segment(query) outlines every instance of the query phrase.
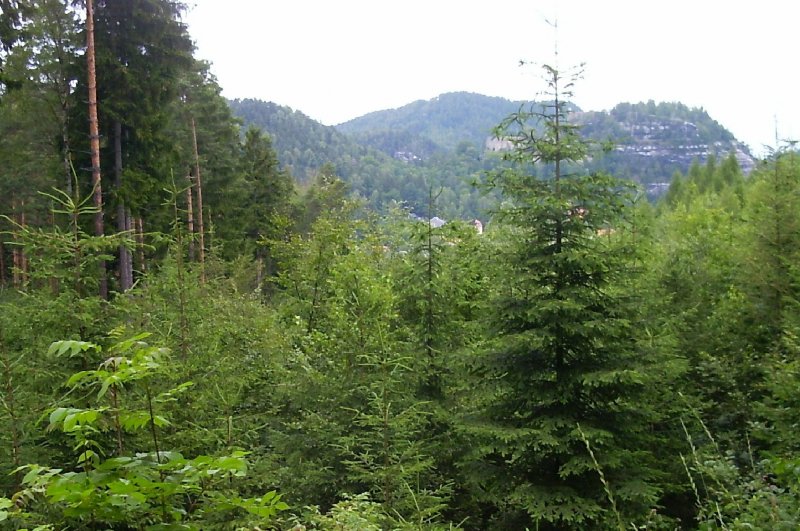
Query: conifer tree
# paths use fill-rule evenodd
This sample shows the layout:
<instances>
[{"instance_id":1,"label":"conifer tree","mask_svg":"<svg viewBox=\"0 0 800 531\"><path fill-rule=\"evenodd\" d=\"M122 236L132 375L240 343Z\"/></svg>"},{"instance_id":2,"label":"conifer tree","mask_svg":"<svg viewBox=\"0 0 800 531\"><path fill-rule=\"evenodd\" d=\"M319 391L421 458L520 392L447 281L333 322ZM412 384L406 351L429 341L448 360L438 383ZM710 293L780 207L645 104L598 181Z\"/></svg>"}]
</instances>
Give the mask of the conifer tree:
<instances>
[{"instance_id":1,"label":"conifer tree","mask_svg":"<svg viewBox=\"0 0 800 531\"><path fill-rule=\"evenodd\" d=\"M629 273L632 249L621 236L613 239L597 237L598 230L610 228L625 233L631 204L629 185L604 174L582 175L580 166L590 146L579 137L577 126L569 122L567 97L579 72L568 74L548 65L544 66L548 102L524 107L504 121L495 133L515 146L507 156L521 168L496 174L492 183L505 194L506 205L498 214L509 226L510 239L500 245L501 266L497 276L498 289L491 313L495 336L475 373L488 386L483 411L485 423L477 429L475 483L483 500L494 507L489 525L499 528L575 529L614 529L623 519L639 517L658 496L641 435L649 423L647 406L637 401L645 387L644 362L636 354L630 307L621 284Z\"/></svg>"},{"instance_id":2,"label":"conifer tree","mask_svg":"<svg viewBox=\"0 0 800 531\"><path fill-rule=\"evenodd\" d=\"M100 151L96 73L96 59L94 21L94 9L93 0L86 0L86 33L87 37L86 52L87 59L89 132L93 194L95 210L94 221L95 236L102 237L104 233L102 186L100 160ZM108 299L108 288L105 262L101 261L98 266L100 271L100 281L99 296L104 299Z\"/></svg>"},{"instance_id":3,"label":"conifer tree","mask_svg":"<svg viewBox=\"0 0 800 531\"><path fill-rule=\"evenodd\" d=\"M176 168L175 152L169 130L170 104L178 98L180 76L194 66L192 55L193 45L184 25L179 20L184 5L168 0L94 0L96 58L96 83L97 99L95 107L99 117L98 131L90 136L101 135L106 141L95 149L104 162L92 162L93 171L114 175L116 181L112 195L106 194L116 208L114 217L118 231L128 233L132 226L132 217L146 212L157 228L167 228L170 217L164 206L163 189L168 187L170 171ZM128 249L133 245L127 243L119 249L119 287L123 291L133 285L132 258Z\"/></svg>"}]
</instances>

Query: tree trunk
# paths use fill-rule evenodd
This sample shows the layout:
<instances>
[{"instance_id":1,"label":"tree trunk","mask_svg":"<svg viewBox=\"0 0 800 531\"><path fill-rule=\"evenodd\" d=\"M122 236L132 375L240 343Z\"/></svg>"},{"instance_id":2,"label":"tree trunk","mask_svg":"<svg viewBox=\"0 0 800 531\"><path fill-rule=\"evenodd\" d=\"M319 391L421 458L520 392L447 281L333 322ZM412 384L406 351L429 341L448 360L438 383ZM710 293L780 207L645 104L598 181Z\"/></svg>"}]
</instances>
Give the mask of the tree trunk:
<instances>
[{"instance_id":1,"label":"tree trunk","mask_svg":"<svg viewBox=\"0 0 800 531\"><path fill-rule=\"evenodd\" d=\"M104 236L103 205L101 181L99 129L97 109L97 96L95 54L93 0L86 0L87 67L88 73L88 98L90 146L92 170L93 202L96 209L94 220L95 236ZM108 299L108 285L105 261L99 261L99 296L103 299Z\"/></svg>"},{"instance_id":2,"label":"tree trunk","mask_svg":"<svg viewBox=\"0 0 800 531\"><path fill-rule=\"evenodd\" d=\"M205 282L205 271L204 267L205 255L204 222L204 218L202 195L202 185L199 154L196 130L196 123L192 116L191 121L194 154L195 160L195 175L197 191L197 214L198 224L197 229L199 237L198 242L198 255L200 266L201 278L201 282Z\"/></svg>"},{"instance_id":3,"label":"tree trunk","mask_svg":"<svg viewBox=\"0 0 800 531\"><path fill-rule=\"evenodd\" d=\"M12 254L12 285L15 289L19 289L21 286L21 259L20 261L21 250L18 233L20 229L19 225L18 206L16 199L12 199L12 217L14 224L12 236L13 241Z\"/></svg>"},{"instance_id":4,"label":"tree trunk","mask_svg":"<svg viewBox=\"0 0 800 531\"><path fill-rule=\"evenodd\" d=\"M54 297L57 297L60 291L60 286L59 279L55 274L49 279L51 291ZM57 229L55 214L55 206L51 201L50 210L50 220L51 230L55 232Z\"/></svg>"},{"instance_id":5,"label":"tree trunk","mask_svg":"<svg viewBox=\"0 0 800 531\"><path fill-rule=\"evenodd\" d=\"M174 217L174 221L176 225L176 242L177 246L175 259L177 272L179 315L181 360L186 361L188 354L188 321L186 309L186 302L183 247L183 231L180 225L180 214L178 206L178 196L173 196Z\"/></svg>"},{"instance_id":6,"label":"tree trunk","mask_svg":"<svg viewBox=\"0 0 800 531\"><path fill-rule=\"evenodd\" d=\"M29 266L29 261L24 248L20 248L20 258L22 274L22 283L25 284L28 282L30 269ZM21 208L19 216L19 220L22 230L25 230L27 223L25 212L25 203L23 199L21 202Z\"/></svg>"},{"instance_id":7,"label":"tree trunk","mask_svg":"<svg viewBox=\"0 0 800 531\"><path fill-rule=\"evenodd\" d=\"M264 260L259 251L259 255L257 259L257 268L256 287L261 288L262 283L264 279Z\"/></svg>"},{"instance_id":8,"label":"tree trunk","mask_svg":"<svg viewBox=\"0 0 800 531\"><path fill-rule=\"evenodd\" d=\"M68 127L66 123L62 123L62 138L63 146L62 161L66 186L65 190L68 195L73 198L75 197L75 191L73 185L71 154L69 140Z\"/></svg>"},{"instance_id":9,"label":"tree trunk","mask_svg":"<svg viewBox=\"0 0 800 531\"><path fill-rule=\"evenodd\" d=\"M135 220L135 233L138 263L138 270L141 276L146 272L146 266L144 248L144 240L143 221L142 217L137 217Z\"/></svg>"},{"instance_id":10,"label":"tree trunk","mask_svg":"<svg viewBox=\"0 0 800 531\"><path fill-rule=\"evenodd\" d=\"M136 244L134 220L130 209L126 207L125 214L125 225L126 239L133 248L135 248ZM131 288L134 280L133 253L133 249L131 248L127 248L128 266L129 276L131 283Z\"/></svg>"},{"instance_id":11,"label":"tree trunk","mask_svg":"<svg viewBox=\"0 0 800 531\"><path fill-rule=\"evenodd\" d=\"M7 285L6 267L5 258L5 249L4 242L0 239L0 288L5 288Z\"/></svg>"},{"instance_id":12,"label":"tree trunk","mask_svg":"<svg viewBox=\"0 0 800 531\"><path fill-rule=\"evenodd\" d=\"M115 174L115 185L117 192L117 231L120 233L126 233L130 225L128 218L128 213L124 201L121 196L122 180L122 126L120 120L115 120L114 126ZM119 264L120 292L124 292L130 289L133 285L132 258L131 252L125 244L120 244L119 249Z\"/></svg>"},{"instance_id":13,"label":"tree trunk","mask_svg":"<svg viewBox=\"0 0 800 531\"><path fill-rule=\"evenodd\" d=\"M14 224L13 234L12 236L14 244L12 251L12 286L16 289L21 289L25 282L25 273L27 268L24 250L21 244L22 243L19 236L19 231L24 229L26 220L22 211L24 207L24 203L20 204L17 199L12 199L12 217Z\"/></svg>"},{"instance_id":14,"label":"tree trunk","mask_svg":"<svg viewBox=\"0 0 800 531\"><path fill-rule=\"evenodd\" d=\"M191 177L188 176L189 186L186 191L187 213L188 244L188 256L190 262L195 262L194 227L193 196L193 183Z\"/></svg>"}]
</instances>

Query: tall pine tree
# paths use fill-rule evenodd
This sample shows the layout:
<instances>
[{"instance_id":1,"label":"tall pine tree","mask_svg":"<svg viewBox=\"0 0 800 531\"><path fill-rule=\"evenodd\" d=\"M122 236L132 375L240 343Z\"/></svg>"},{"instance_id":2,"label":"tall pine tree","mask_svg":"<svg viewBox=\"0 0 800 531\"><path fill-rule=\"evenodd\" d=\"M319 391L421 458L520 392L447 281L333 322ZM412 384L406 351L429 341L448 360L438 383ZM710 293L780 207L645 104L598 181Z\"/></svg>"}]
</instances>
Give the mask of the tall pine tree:
<instances>
[{"instance_id":1,"label":"tall pine tree","mask_svg":"<svg viewBox=\"0 0 800 531\"><path fill-rule=\"evenodd\" d=\"M646 386L642 359L636 354L630 307L623 285L630 268L633 249L625 234L631 209L630 186L607 175L581 173L581 164L591 147L580 137L577 127L569 121L569 92L579 72L566 75L556 68L544 66L547 102L523 107L497 127L496 136L510 140L514 147L507 156L519 168L496 175L492 182L506 197L505 207L498 213L510 236L499 245L500 265L492 318L495 337L477 366L476 374L487 388L482 408L482 421L473 425L476 440L472 480L489 509L486 526L511 529L610 529L643 514L657 496L642 438L649 421L647 410L638 400ZM597 236L601 229L616 231L613 238Z\"/></svg>"}]
</instances>

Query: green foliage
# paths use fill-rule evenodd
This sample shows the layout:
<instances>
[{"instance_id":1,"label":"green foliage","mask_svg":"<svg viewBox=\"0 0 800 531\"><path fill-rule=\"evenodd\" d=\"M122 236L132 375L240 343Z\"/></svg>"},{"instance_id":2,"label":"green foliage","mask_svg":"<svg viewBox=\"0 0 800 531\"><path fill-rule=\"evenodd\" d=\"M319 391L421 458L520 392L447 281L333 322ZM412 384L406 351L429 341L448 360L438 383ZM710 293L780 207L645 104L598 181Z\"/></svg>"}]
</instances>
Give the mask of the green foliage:
<instances>
[{"instance_id":1,"label":"green foliage","mask_svg":"<svg viewBox=\"0 0 800 531\"><path fill-rule=\"evenodd\" d=\"M62 0L0 1L3 70L0 90L0 528L176 529L286 528L335 529L794 529L798 520L798 267L798 162L794 145L777 150L750 175L746 151L703 110L676 104L621 104L608 113L585 112L568 102L574 78L546 65L543 101L527 105L462 92L376 113L332 129L284 107L251 100L226 102L208 64L193 60L180 3L169 0L97 0L97 39L104 176L120 174L115 187L104 186L107 222L123 221L126 208L147 227L145 245L124 222L106 238L89 235L87 218L95 215L85 167L85 75L81 50L84 21ZM136 253L135 285L107 301L96 298L100 262L115 266L119 246ZM624 178L664 183L674 174L664 200L652 208ZM197 265L198 182L202 173L206 259ZM486 148L491 127L511 112L496 131L495 155ZM483 236L461 219L479 218L487 224ZM189 231L188 197L194 201L194 233ZM291 517L279 492L301 510ZM129 339L123 329L147 330ZM241 130L234 112L252 128Z\"/></svg>"},{"instance_id":2,"label":"green foliage","mask_svg":"<svg viewBox=\"0 0 800 531\"><path fill-rule=\"evenodd\" d=\"M269 102L250 99L228 101L233 113L242 119L246 126L255 126L271 137L282 164L303 184L311 182L325 162L333 164L337 172L345 176L353 174L358 160L369 153L367 149L352 142L333 128L324 126L314 121L298 111ZM308 143L312 138L314 143Z\"/></svg>"},{"instance_id":3,"label":"green foliage","mask_svg":"<svg viewBox=\"0 0 800 531\"><path fill-rule=\"evenodd\" d=\"M492 198L485 198L472 187L472 181L480 179L482 171L493 164L491 160L484 160L482 146L496 120L483 118L485 125L477 140L458 150L452 155L430 145L430 141L420 140L412 133L405 134L411 144L396 138L401 132L376 133L382 140L380 145L364 144L347 136L333 127L325 127L296 111L271 103L254 100L234 100L229 103L235 114L243 119L245 124L259 128L271 136L279 161L303 184L313 183L314 178L321 174L336 174L345 182L353 195L363 199L375 210L386 212L397 202L404 202L419 214L426 210L428 182L440 183L446 190L439 202L444 206L442 211L450 218L483 217L494 202ZM448 135L464 139L473 136L470 128L465 128L457 132L451 131ZM424 147L421 154L417 144Z\"/></svg>"},{"instance_id":4,"label":"green foliage","mask_svg":"<svg viewBox=\"0 0 800 531\"><path fill-rule=\"evenodd\" d=\"M60 431L73 440L77 467L54 468L37 465L24 465L23 488L11 497L16 511L6 511L3 516L33 521L47 517L69 526L126 525L151 529L164 528L202 529L216 521L218 512L227 512L226 519L236 518L254 522L268 521L287 506L274 491L251 499L231 494L231 481L247 474L246 452L236 451L215 457L203 455L188 460L179 452L161 449L159 431L171 425L166 417L156 412L160 405L175 400L177 395L186 391L190 382L158 393L152 387L157 376L165 370L167 350L145 344L146 333L116 342L107 352L112 355L96 369L78 372L67 381L67 387L74 393L97 389L96 401L110 396L110 404L90 407L56 407L49 415L49 431ZM99 345L82 341L63 341L52 344L50 354L74 356L89 350L104 352ZM103 445L103 434L110 430L117 431L117 450L113 451ZM141 402L141 409L122 408L124 389L127 403ZM147 433L151 449L145 450L136 435ZM123 451L123 432L132 434L124 440L136 449L128 453ZM233 516L241 509L254 517Z\"/></svg>"},{"instance_id":5,"label":"green foliage","mask_svg":"<svg viewBox=\"0 0 800 531\"><path fill-rule=\"evenodd\" d=\"M311 529L321 529L343 531L379 531L383 528L381 524L383 517L380 510L380 504L370 501L367 494L353 496L335 504L327 514L319 514L319 507L309 507L312 512L304 517ZM305 525L300 524L295 528L306 529Z\"/></svg>"},{"instance_id":6,"label":"green foliage","mask_svg":"<svg viewBox=\"0 0 800 531\"><path fill-rule=\"evenodd\" d=\"M741 456L731 451L723 452L706 427L700 422L700 435L694 435L683 425L690 450L689 456L680 455L696 501L698 529L770 529L783 530L796 529L800 520L800 492L798 488L796 459L764 459L756 461L751 448L747 447L747 453Z\"/></svg>"},{"instance_id":7,"label":"green foliage","mask_svg":"<svg viewBox=\"0 0 800 531\"><path fill-rule=\"evenodd\" d=\"M51 193L39 193L50 201L52 217L57 215L65 220L66 229L62 229L57 225L46 229L23 225L10 218L2 216L11 225L16 245L20 246L31 262L28 282L34 287L49 286L56 297L63 292L76 298L75 303L80 304L80 297L97 292L98 276L98 265L102 262L111 259L113 250L120 245L133 246L129 233L121 233L104 236L94 236L85 231L80 223L82 219L92 216L97 210L91 203L91 194L79 200L58 189L54 189Z\"/></svg>"},{"instance_id":8,"label":"green foliage","mask_svg":"<svg viewBox=\"0 0 800 531\"><path fill-rule=\"evenodd\" d=\"M621 122L635 122L642 116L673 122L695 129L696 138L701 142L710 143L717 141L728 141L733 140L733 135L718 123L710 118L704 108L689 108L685 105L680 103L656 102L650 99L647 103L641 102L636 104L626 103L619 104L610 111L610 115ZM680 135L678 131L671 129L662 130L659 134L675 139L680 142L685 142L685 136Z\"/></svg>"},{"instance_id":9,"label":"green foliage","mask_svg":"<svg viewBox=\"0 0 800 531\"><path fill-rule=\"evenodd\" d=\"M374 112L339 125L337 129L353 136L366 144L377 148L392 156L396 151L405 151L414 153L421 157L429 155L424 150L414 149L414 145L407 142L398 144L397 134L403 134L412 139L419 138L431 143L439 150L447 150L454 151L460 142L466 141L481 147L498 122L519 107L522 102L516 102L497 97L490 97L463 92L443 94L429 101L420 100L397 109ZM386 140L393 138L393 142L387 145Z\"/></svg>"},{"instance_id":10,"label":"green foliage","mask_svg":"<svg viewBox=\"0 0 800 531\"><path fill-rule=\"evenodd\" d=\"M268 435L281 459L275 465L285 490L293 492L303 503L316 502L326 508L338 502L344 493L369 491L372 499L381 504L382 525L389 526L405 521L426 525L438 521L450 489L435 470L428 439L431 420L431 405L407 391L417 388L427 373L428 361L424 353L410 349L407 331L398 319L395 287L387 265L390 257L377 233L365 222L353 222L330 210L317 219L309 236L289 245L297 254L281 254L286 273L280 277L287 321L296 347L287 367L295 385L282 390L280 402L287 405ZM317 492L316 501L308 492Z\"/></svg>"},{"instance_id":11,"label":"green foliage","mask_svg":"<svg viewBox=\"0 0 800 531\"><path fill-rule=\"evenodd\" d=\"M680 204L687 206L700 195L718 195L723 199L727 208L733 212L737 211L743 206L743 193L744 179L741 169L734 153L730 153L719 166L712 154L703 168L695 158L689 169L688 174L684 177L680 172L676 172L673 176L668 189L660 204L674 210Z\"/></svg>"},{"instance_id":12,"label":"green foliage","mask_svg":"<svg viewBox=\"0 0 800 531\"><path fill-rule=\"evenodd\" d=\"M510 237L498 250L502 266L497 276L492 312L496 338L489 343L474 376L491 384L478 414L485 420L472 429L478 442L472 459L481 459L480 477L472 480L484 486L484 500L496 507L494 525L522 527L536 525L601 528L613 525L617 508L628 519L640 519L657 499L656 474L641 437L655 417L654 411L641 407L644 390L656 383L648 377L648 365L655 362L637 353L632 314L623 280L635 274L629 236L632 205L627 184L601 174L568 174L586 155L588 147L568 120L565 100L573 80L554 68L544 67L551 103L513 114L497 134L511 139L516 149L508 155L525 169L536 162L553 173L543 178L510 170L497 175L494 182L509 200L499 215L510 225ZM607 484L616 491L617 505L607 507ZM620 234L608 239L598 237L598 231L611 228Z\"/></svg>"}]
</instances>

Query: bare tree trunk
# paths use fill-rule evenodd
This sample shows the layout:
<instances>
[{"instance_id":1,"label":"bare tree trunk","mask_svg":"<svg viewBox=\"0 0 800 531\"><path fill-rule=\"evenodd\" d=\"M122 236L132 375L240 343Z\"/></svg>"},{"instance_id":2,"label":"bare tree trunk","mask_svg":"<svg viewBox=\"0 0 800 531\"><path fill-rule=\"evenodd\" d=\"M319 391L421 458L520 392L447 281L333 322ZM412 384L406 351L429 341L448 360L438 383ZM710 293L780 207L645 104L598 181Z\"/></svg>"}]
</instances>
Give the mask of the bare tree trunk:
<instances>
[{"instance_id":1,"label":"bare tree trunk","mask_svg":"<svg viewBox=\"0 0 800 531\"><path fill-rule=\"evenodd\" d=\"M194 231L193 193L193 183L190 176L188 180L190 184L186 191L187 213L188 244L188 256L190 262L194 262L195 258Z\"/></svg>"},{"instance_id":2,"label":"bare tree trunk","mask_svg":"<svg viewBox=\"0 0 800 531\"><path fill-rule=\"evenodd\" d=\"M21 286L20 258L20 252L19 247L15 246L12 250L12 285L15 289L19 289Z\"/></svg>"},{"instance_id":3,"label":"bare tree trunk","mask_svg":"<svg viewBox=\"0 0 800 531\"><path fill-rule=\"evenodd\" d=\"M79 226L78 211L77 209L73 209L70 216L70 222L71 240L73 252L73 283L75 292L82 295L83 291L81 284L82 278L81 264L82 262L82 250L79 241Z\"/></svg>"},{"instance_id":4,"label":"bare tree trunk","mask_svg":"<svg viewBox=\"0 0 800 531\"><path fill-rule=\"evenodd\" d=\"M29 260L24 248L21 248L20 253L21 264L22 274L22 280L23 284L27 284L29 277L30 267ZM24 200L21 201L20 222L21 227L24 231L27 226L27 221L25 213L25 202Z\"/></svg>"},{"instance_id":5,"label":"bare tree trunk","mask_svg":"<svg viewBox=\"0 0 800 531\"><path fill-rule=\"evenodd\" d=\"M5 249L4 242L0 239L0 288L5 288L7 285L6 267L5 258Z\"/></svg>"},{"instance_id":6,"label":"bare tree trunk","mask_svg":"<svg viewBox=\"0 0 800 531\"><path fill-rule=\"evenodd\" d=\"M15 289L19 289L21 286L21 272L22 268L21 259L21 250L18 233L20 228L19 226L18 205L16 199L12 199L12 218L14 222L13 234L12 235L13 240L12 255L12 285Z\"/></svg>"},{"instance_id":7,"label":"bare tree trunk","mask_svg":"<svg viewBox=\"0 0 800 531\"><path fill-rule=\"evenodd\" d=\"M188 354L188 321L186 309L186 302L183 247L183 231L180 225L180 214L178 206L178 195L173 196L174 217L174 221L176 225L176 262L178 289L178 297L180 321L180 342L181 360L186 361Z\"/></svg>"},{"instance_id":8,"label":"bare tree trunk","mask_svg":"<svg viewBox=\"0 0 800 531\"><path fill-rule=\"evenodd\" d=\"M71 154L69 141L68 128L66 123L62 123L62 141L63 143L62 150L63 148L62 161L65 179L66 191L70 197L74 197L73 180L72 173Z\"/></svg>"},{"instance_id":9,"label":"bare tree trunk","mask_svg":"<svg viewBox=\"0 0 800 531\"><path fill-rule=\"evenodd\" d=\"M126 240L135 248L136 244L135 229L133 217L130 209L126 207L125 214L125 224ZM129 277L132 287L134 279L133 248L126 248L127 254Z\"/></svg>"},{"instance_id":10,"label":"bare tree trunk","mask_svg":"<svg viewBox=\"0 0 800 531\"><path fill-rule=\"evenodd\" d=\"M25 229L26 223L26 219L24 213L24 201L20 200L12 199L12 216L15 226L13 234L13 239L15 243L12 253L13 269L13 285L16 289L20 289L26 284L28 268L27 260L24 249L21 244L22 243L18 235L20 231Z\"/></svg>"},{"instance_id":11,"label":"bare tree trunk","mask_svg":"<svg viewBox=\"0 0 800 531\"><path fill-rule=\"evenodd\" d=\"M212 213L212 209L210 207L204 209L206 220L205 227L207 227L206 232L205 230L207 236L206 241L206 246L209 248L213 247L214 243L213 239L214 237L214 229Z\"/></svg>"},{"instance_id":12,"label":"bare tree trunk","mask_svg":"<svg viewBox=\"0 0 800 531\"><path fill-rule=\"evenodd\" d=\"M59 280L57 276L52 275L49 280L51 291L53 296L57 296L60 291L60 285ZM50 210L50 221L51 227L54 232L57 230L57 227L55 215L55 206L51 201Z\"/></svg>"},{"instance_id":13,"label":"bare tree trunk","mask_svg":"<svg viewBox=\"0 0 800 531\"><path fill-rule=\"evenodd\" d=\"M259 255L257 259L257 270L256 287L259 288L261 287L264 277L264 257Z\"/></svg>"},{"instance_id":14,"label":"bare tree trunk","mask_svg":"<svg viewBox=\"0 0 800 531\"><path fill-rule=\"evenodd\" d=\"M196 123L192 116L191 123L194 155L195 159L195 175L197 191L197 213L198 225L197 229L199 237L198 244L200 269L201 273L201 282L205 282L205 268L204 270L205 254L204 219L202 192L202 185L199 154L196 130Z\"/></svg>"},{"instance_id":15,"label":"bare tree trunk","mask_svg":"<svg viewBox=\"0 0 800 531\"><path fill-rule=\"evenodd\" d=\"M141 216L136 218L135 223L135 228L138 265L138 271L143 275L146 271L146 266L144 248L144 240L143 219Z\"/></svg>"},{"instance_id":16,"label":"bare tree trunk","mask_svg":"<svg viewBox=\"0 0 800 531\"><path fill-rule=\"evenodd\" d=\"M88 98L90 146L92 169L93 199L94 205L97 209L94 220L95 230L95 236L104 236L103 205L101 179L99 129L97 109L97 98L95 53L93 0L86 0L87 67L88 73ZM99 290L99 296L103 299L108 299L108 285L105 261L99 261L99 268L100 281Z\"/></svg>"},{"instance_id":17,"label":"bare tree trunk","mask_svg":"<svg viewBox=\"0 0 800 531\"><path fill-rule=\"evenodd\" d=\"M124 201L121 197L122 179L122 123L117 119L114 124L115 176L115 185L117 192L117 231L125 234L130 224L128 220L127 211ZM129 290L133 286L132 257L131 252L125 244L120 244L119 249L119 264L120 290L122 292Z\"/></svg>"}]
</instances>

